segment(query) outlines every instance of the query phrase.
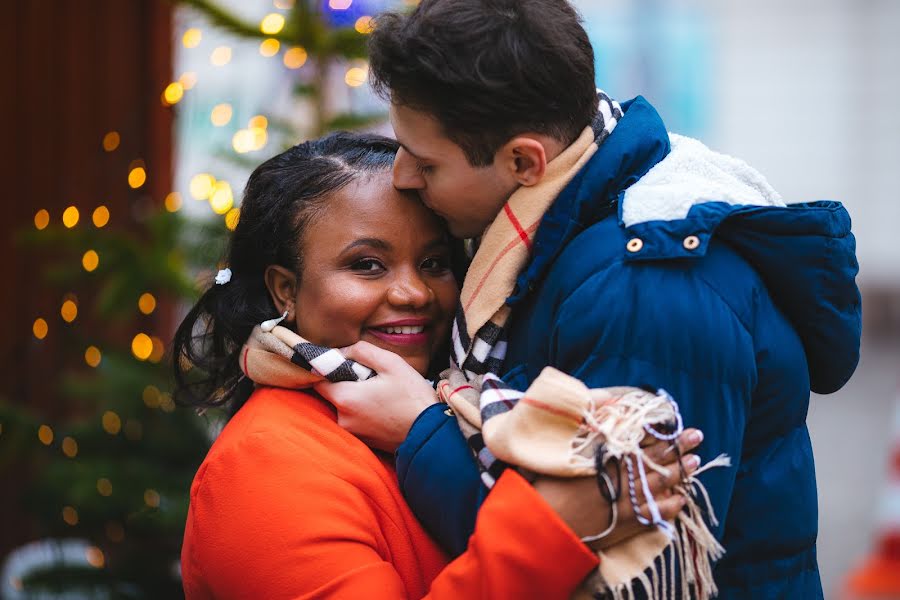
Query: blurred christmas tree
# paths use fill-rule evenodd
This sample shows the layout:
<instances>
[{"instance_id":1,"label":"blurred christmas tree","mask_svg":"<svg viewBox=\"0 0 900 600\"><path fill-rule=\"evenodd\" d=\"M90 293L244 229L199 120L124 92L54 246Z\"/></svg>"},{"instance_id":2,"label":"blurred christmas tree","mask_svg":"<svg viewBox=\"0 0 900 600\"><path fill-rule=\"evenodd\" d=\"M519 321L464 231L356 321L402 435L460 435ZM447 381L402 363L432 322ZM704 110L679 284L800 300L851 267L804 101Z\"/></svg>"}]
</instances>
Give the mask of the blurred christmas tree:
<instances>
[{"instance_id":1,"label":"blurred christmas tree","mask_svg":"<svg viewBox=\"0 0 900 600\"><path fill-rule=\"evenodd\" d=\"M109 210L101 205L89 217L70 207L63 215L63 225L51 225L45 210L36 212L33 226L20 236L21 250L41 257L43 283L48 293L66 293L59 314L68 325L55 331L67 357L61 371L45 374L57 383L62 416L51 423L24 407L0 401L0 469L10 461L25 462L27 471L34 474L23 495L43 540L12 559L11 586L24 598L30 594L114 598L174 598L182 595L178 564L191 480L222 420L218 414L199 416L173 405L166 345L183 306L193 301L215 271L228 231L240 218L229 184L206 173L191 179L191 195L208 201L215 216L206 220L184 217L179 193L132 204L125 217L108 227ZM241 37L259 39L263 57L278 54L295 78L294 92L300 108L308 112L307 126L286 136L292 143L337 128L358 128L384 118L383 113L332 112L329 79L343 70L345 83L353 88L366 82L365 41L374 7L359 3L350 11L352 0L275 0L277 9L257 24L247 22L208 0L181 0L213 24ZM262 117L234 135L232 159L265 146L267 121ZM183 77L156 91L165 106L175 106L194 83ZM128 185L140 189L147 176L142 164L129 166ZM40 317L33 322L33 337L42 341L48 334L48 322ZM103 141L104 149L117 145L119 138ZM93 226L75 226L91 218ZM72 256L81 257L80 265L73 265Z\"/></svg>"}]
</instances>

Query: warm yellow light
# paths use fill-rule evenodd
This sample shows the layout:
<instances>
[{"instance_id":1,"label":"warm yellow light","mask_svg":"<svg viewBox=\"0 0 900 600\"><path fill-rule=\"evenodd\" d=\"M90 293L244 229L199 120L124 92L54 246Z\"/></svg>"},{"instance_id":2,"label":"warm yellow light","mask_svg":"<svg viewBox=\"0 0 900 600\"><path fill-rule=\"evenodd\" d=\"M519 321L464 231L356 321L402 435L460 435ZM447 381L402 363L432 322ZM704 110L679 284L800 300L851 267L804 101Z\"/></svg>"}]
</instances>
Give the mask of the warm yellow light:
<instances>
[{"instance_id":1,"label":"warm yellow light","mask_svg":"<svg viewBox=\"0 0 900 600\"><path fill-rule=\"evenodd\" d=\"M109 479L105 478L100 478L97 482L97 489L99 493L103 496L110 496L112 493L112 485Z\"/></svg>"},{"instance_id":2,"label":"warm yellow light","mask_svg":"<svg viewBox=\"0 0 900 600\"><path fill-rule=\"evenodd\" d=\"M368 75L368 71L366 68L358 67L349 68L345 75L345 83L351 87L358 87L364 84Z\"/></svg>"},{"instance_id":3,"label":"warm yellow light","mask_svg":"<svg viewBox=\"0 0 900 600\"><path fill-rule=\"evenodd\" d=\"M159 494L156 490L152 489L147 489L144 494L144 501L146 505L150 507L155 508L159 507L161 498Z\"/></svg>"},{"instance_id":4,"label":"warm yellow light","mask_svg":"<svg viewBox=\"0 0 900 600\"><path fill-rule=\"evenodd\" d=\"M94 210L92 214L92 219L93 223L97 228L101 228L108 224L110 217L110 212L106 206L101 205Z\"/></svg>"},{"instance_id":5,"label":"warm yellow light","mask_svg":"<svg viewBox=\"0 0 900 600\"><path fill-rule=\"evenodd\" d=\"M69 506L65 506L62 511L62 517L64 522L71 526L77 525L78 521L78 516L77 512L73 507Z\"/></svg>"},{"instance_id":6,"label":"warm yellow light","mask_svg":"<svg viewBox=\"0 0 900 600\"><path fill-rule=\"evenodd\" d=\"M98 548L94 546L91 546L85 549L85 556L88 563L92 566L99 569L103 567L105 563L105 558L103 552Z\"/></svg>"},{"instance_id":7,"label":"warm yellow light","mask_svg":"<svg viewBox=\"0 0 900 600\"><path fill-rule=\"evenodd\" d=\"M131 348L135 357L142 361L148 359L151 353L152 353L153 347L152 341L149 336L144 333L139 333L133 338Z\"/></svg>"},{"instance_id":8,"label":"warm yellow light","mask_svg":"<svg viewBox=\"0 0 900 600\"><path fill-rule=\"evenodd\" d=\"M82 260L82 264L84 269L88 272L92 272L98 267L99 263L99 256L97 252L93 250L89 250L84 253Z\"/></svg>"},{"instance_id":9,"label":"warm yellow light","mask_svg":"<svg viewBox=\"0 0 900 600\"><path fill-rule=\"evenodd\" d=\"M202 33L200 29L195 28L191 28L186 30L183 36L182 41L185 48L193 48L199 45L202 38Z\"/></svg>"},{"instance_id":10,"label":"warm yellow light","mask_svg":"<svg viewBox=\"0 0 900 600\"><path fill-rule=\"evenodd\" d=\"M260 54L265 57L271 57L278 53L280 47L280 43L277 39L271 38L267 38L260 43L259 50Z\"/></svg>"},{"instance_id":11,"label":"warm yellow light","mask_svg":"<svg viewBox=\"0 0 900 600\"><path fill-rule=\"evenodd\" d=\"M233 110L231 105L227 103L220 103L213 107L210 115L211 121L214 126L219 127L226 125L231 119L233 114Z\"/></svg>"},{"instance_id":12,"label":"warm yellow light","mask_svg":"<svg viewBox=\"0 0 900 600\"><path fill-rule=\"evenodd\" d=\"M263 18L260 24L260 29L263 34L270 35L274 35L280 32L283 28L285 23L285 19L283 15L276 13L270 13Z\"/></svg>"},{"instance_id":13,"label":"warm yellow light","mask_svg":"<svg viewBox=\"0 0 900 600\"><path fill-rule=\"evenodd\" d=\"M48 333L48 325L45 319L41 318L37 318L33 324L33 333L36 338L40 340L44 339Z\"/></svg>"},{"instance_id":14,"label":"warm yellow light","mask_svg":"<svg viewBox=\"0 0 900 600\"><path fill-rule=\"evenodd\" d=\"M85 352L85 361L89 366L94 368L98 366L102 360L102 356L100 350L95 346L89 346Z\"/></svg>"},{"instance_id":15,"label":"warm yellow light","mask_svg":"<svg viewBox=\"0 0 900 600\"><path fill-rule=\"evenodd\" d=\"M74 206L70 206L65 209L62 217L63 223L65 227L70 228L74 227L78 223L80 215L78 209Z\"/></svg>"},{"instance_id":16,"label":"warm yellow light","mask_svg":"<svg viewBox=\"0 0 900 600\"><path fill-rule=\"evenodd\" d=\"M62 317L66 322L71 323L77 317L78 309L76 302L70 299L63 301L60 312Z\"/></svg>"},{"instance_id":17,"label":"warm yellow light","mask_svg":"<svg viewBox=\"0 0 900 600\"><path fill-rule=\"evenodd\" d=\"M105 411L102 417L102 424L103 428L109 435L117 435L121 429L121 420L117 413L113 411Z\"/></svg>"},{"instance_id":18,"label":"warm yellow light","mask_svg":"<svg viewBox=\"0 0 900 600\"><path fill-rule=\"evenodd\" d=\"M249 128L259 128L266 129L268 125L268 121L266 117L262 115L257 115L250 118L248 125Z\"/></svg>"},{"instance_id":19,"label":"warm yellow light","mask_svg":"<svg viewBox=\"0 0 900 600\"><path fill-rule=\"evenodd\" d=\"M39 427L38 432L38 437L41 442L45 445L49 446L52 442L54 438L53 431L48 425L44 424Z\"/></svg>"},{"instance_id":20,"label":"warm yellow light","mask_svg":"<svg viewBox=\"0 0 900 600\"><path fill-rule=\"evenodd\" d=\"M164 204L167 211L172 213L176 212L181 208L182 204L182 198L178 192L171 192L165 197Z\"/></svg>"},{"instance_id":21,"label":"warm yellow light","mask_svg":"<svg viewBox=\"0 0 900 600\"><path fill-rule=\"evenodd\" d=\"M38 230L42 230L46 228L49 224L50 218L49 212L45 209L41 209L35 214L34 218L34 222L35 226Z\"/></svg>"},{"instance_id":22,"label":"warm yellow light","mask_svg":"<svg viewBox=\"0 0 900 600\"><path fill-rule=\"evenodd\" d=\"M223 66L231 61L232 51L230 47L226 46L219 46L213 50L210 56L211 63L215 66Z\"/></svg>"},{"instance_id":23,"label":"warm yellow light","mask_svg":"<svg viewBox=\"0 0 900 600\"><path fill-rule=\"evenodd\" d=\"M148 360L153 363L159 363L162 359L165 353L165 345L159 337L153 336L151 338L152 346L152 350Z\"/></svg>"},{"instance_id":24,"label":"warm yellow light","mask_svg":"<svg viewBox=\"0 0 900 600\"><path fill-rule=\"evenodd\" d=\"M111 131L106 133L103 139L102 143L103 147L106 152L111 152L118 148L120 141L120 134L116 131Z\"/></svg>"},{"instance_id":25,"label":"warm yellow light","mask_svg":"<svg viewBox=\"0 0 900 600\"><path fill-rule=\"evenodd\" d=\"M212 192L216 182L215 178L211 174L201 173L192 177L189 186L189 190L192 197L198 200L203 200L208 199Z\"/></svg>"},{"instance_id":26,"label":"warm yellow light","mask_svg":"<svg viewBox=\"0 0 900 600\"><path fill-rule=\"evenodd\" d=\"M233 208L229 210L225 216L225 222L226 226L229 230L234 231L238 225L240 214L240 208Z\"/></svg>"},{"instance_id":27,"label":"warm yellow light","mask_svg":"<svg viewBox=\"0 0 900 600\"><path fill-rule=\"evenodd\" d=\"M138 305L139 309L143 314L148 315L154 311L156 307L156 300L154 296L148 292L144 292L140 297L138 301Z\"/></svg>"},{"instance_id":28,"label":"warm yellow light","mask_svg":"<svg viewBox=\"0 0 900 600\"><path fill-rule=\"evenodd\" d=\"M147 177L146 170L142 167L137 166L131 169L128 176L128 183L131 188L136 189L142 186L146 181Z\"/></svg>"},{"instance_id":29,"label":"warm yellow light","mask_svg":"<svg viewBox=\"0 0 900 600\"><path fill-rule=\"evenodd\" d=\"M374 28L373 20L372 16L362 16L356 20L354 27L357 32L363 34L367 34L371 33Z\"/></svg>"},{"instance_id":30,"label":"warm yellow light","mask_svg":"<svg viewBox=\"0 0 900 600\"><path fill-rule=\"evenodd\" d=\"M173 82L168 84L162 95L163 105L173 105L179 102L183 98L184 92L184 86L179 82Z\"/></svg>"},{"instance_id":31,"label":"warm yellow light","mask_svg":"<svg viewBox=\"0 0 900 600\"><path fill-rule=\"evenodd\" d=\"M227 181L220 181L216 183L215 189L212 194L209 201L212 208L217 214L225 214L233 207L233 198L231 186Z\"/></svg>"},{"instance_id":32,"label":"warm yellow light","mask_svg":"<svg viewBox=\"0 0 900 600\"><path fill-rule=\"evenodd\" d=\"M160 398L161 394L159 389L156 386L150 385L144 388L142 395L143 401L148 408L158 408L160 404Z\"/></svg>"},{"instance_id":33,"label":"warm yellow light","mask_svg":"<svg viewBox=\"0 0 900 600\"><path fill-rule=\"evenodd\" d=\"M275 7L281 9L286 10L291 8L294 6L295 0L274 0L273 3Z\"/></svg>"},{"instance_id":34,"label":"warm yellow light","mask_svg":"<svg viewBox=\"0 0 900 600\"><path fill-rule=\"evenodd\" d=\"M293 47L286 51L283 57L283 62L286 67L290 69L298 69L304 65L307 60L307 51L302 47L296 46L298 47Z\"/></svg>"},{"instance_id":35,"label":"warm yellow light","mask_svg":"<svg viewBox=\"0 0 900 600\"><path fill-rule=\"evenodd\" d=\"M264 147L267 142L267 132L265 128L259 127L251 127L249 130L251 134L252 138L252 150L258 150Z\"/></svg>"},{"instance_id":36,"label":"warm yellow light","mask_svg":"<svg viewBox=\"0 0 900 600\"><path fill-rule=\"evenodd\" d=\"M334 10L345 10L351 6L353 0L329 0L329 7Z\"/></svg>"},{"instance_id":37,"label":"warm yellow light","mask_svg":"<svg viewBox=\"0 0 900 600\"><path fill-rule=\"evenodd\" d=\"M240 129L232 136L232 146L236 153L245 153L251 151L253 146L253 136L249 129Z\"/></svg>"},{"instance_id":38,"label":"warm yellow light","mask_svg":"<svg viewBox=\"0 0 900 600\"><path fill-rule=\"evenodd\" d=\"M78 450L78 446L76 441L71 437L66 436L62 441L62 450L65 455L69 458L74 458L77 454Z\"/></svg>"},{"instance_id":39,"label":"warm yellow light","mask_svg":"<svg viewBox=\"0 0 900 600\"><path fill-rule=\"evenodd\" d=\"M195 85L197 81L197 74L194 72L185 72L179 77L178 81L182 86L184 90L188 90L192 89Z\"/></svg>"}]
</instances>

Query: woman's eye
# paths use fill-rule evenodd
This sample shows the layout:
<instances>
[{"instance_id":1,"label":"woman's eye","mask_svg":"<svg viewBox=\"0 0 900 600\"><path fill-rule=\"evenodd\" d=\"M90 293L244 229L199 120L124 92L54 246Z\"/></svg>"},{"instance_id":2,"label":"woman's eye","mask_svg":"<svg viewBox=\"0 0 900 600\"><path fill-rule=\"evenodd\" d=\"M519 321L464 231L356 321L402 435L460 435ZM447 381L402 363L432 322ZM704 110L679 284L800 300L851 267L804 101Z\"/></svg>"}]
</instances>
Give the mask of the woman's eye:
<instances>
[{"instance_id":1,"label":"woman's eye","mask_svg":"<svg viewBox=\"0 0 900 600\"><path fill-rule=\"evenodd\" d=\"M385 268L377 259L362 259L354 262L351 266L352 269L356 271L361 271L374 273L375 272L379 272Z\"/></svg>"},{"instance_id":2,"label":"woman's eye","mask_svg":"<svg viewBox=\"0 0 900 600\"><path fill-rule=\"evenodd\" d=\"M450 262L448 258L444 257L432 257L425 260L422 264L422 269L428 271L444 271L450 269Z\"/></svg>"}]
</instances>

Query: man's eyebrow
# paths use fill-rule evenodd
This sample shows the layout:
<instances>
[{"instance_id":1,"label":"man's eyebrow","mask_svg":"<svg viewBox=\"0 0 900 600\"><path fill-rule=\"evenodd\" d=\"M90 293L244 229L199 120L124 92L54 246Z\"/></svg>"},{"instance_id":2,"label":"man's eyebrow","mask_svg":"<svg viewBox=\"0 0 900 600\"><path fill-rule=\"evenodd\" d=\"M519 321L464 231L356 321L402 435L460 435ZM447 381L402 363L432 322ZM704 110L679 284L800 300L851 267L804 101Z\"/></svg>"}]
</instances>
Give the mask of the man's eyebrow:
<instances>
[{"instance_id":1,"label":"man's eyebrow","mask_svg":"<svg viewBox=\"0 0 900 600\"><path fill-rule=\"evenodd\" d=\"M364 246L372 247L386 251L391 250L392 246L384 240L377 238L361 238L356 240L355 240L346 246L341 253L344 253L354 248Z\"/></svg>"},{"instance_id":2,"label":"man's eyebrow","mask_svg":"<svg viewBox=\"0 0 900 600\"><path fill-rule=\"evenodd\" d=\"M427 159L421 156L415 152L406 145L400 142L400 146L417 161L426 161Z\"/></svg>"}]
</instances>

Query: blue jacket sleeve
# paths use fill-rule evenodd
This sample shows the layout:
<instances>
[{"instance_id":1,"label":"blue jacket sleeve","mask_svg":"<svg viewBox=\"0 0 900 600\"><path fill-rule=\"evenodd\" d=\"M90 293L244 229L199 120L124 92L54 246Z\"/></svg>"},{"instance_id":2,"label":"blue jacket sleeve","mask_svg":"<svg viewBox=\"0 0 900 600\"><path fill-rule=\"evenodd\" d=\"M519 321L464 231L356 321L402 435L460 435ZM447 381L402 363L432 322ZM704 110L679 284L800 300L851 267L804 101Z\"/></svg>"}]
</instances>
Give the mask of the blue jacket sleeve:
<instances>
[{"instance_id":1,"label":"blue jacket sleeve","mask_svg":"<svg viewBox=\"0 0 900 600\"><path fill-rule=\"evenodd\" d=\"M723 452L731 457L733 467L712 469L699 477L708 490L720 526L711 529L720 539L740 462L743 438L756 377L754 342L746 324L701 276L692 272L690 266L664 263L633 265L619 263L591 276L572 291L558 304L552 325L549 354L550 364L580 379L591 388L620 385L649 386L666 389L678 402L686 427L699 427L706 436L698 452L704 463Z\"/></svg>"},{"instance_id":2,"label":"blue jacket sleeve","mask_svg":"<svg viewBox=\"0 0 900 600\"><path fill-rule=\"evenodd\" d=\"M474 531L477 512L488 491L483 484L473 455L457 423L456 417L446 413L448 407L444 404L436 404L423 411L415 421L406 439L396 452L396 465L400 488L413 512L429 533L450 556L455 557L466 551L469 538Z\"/></svg>"}]
</instances>

